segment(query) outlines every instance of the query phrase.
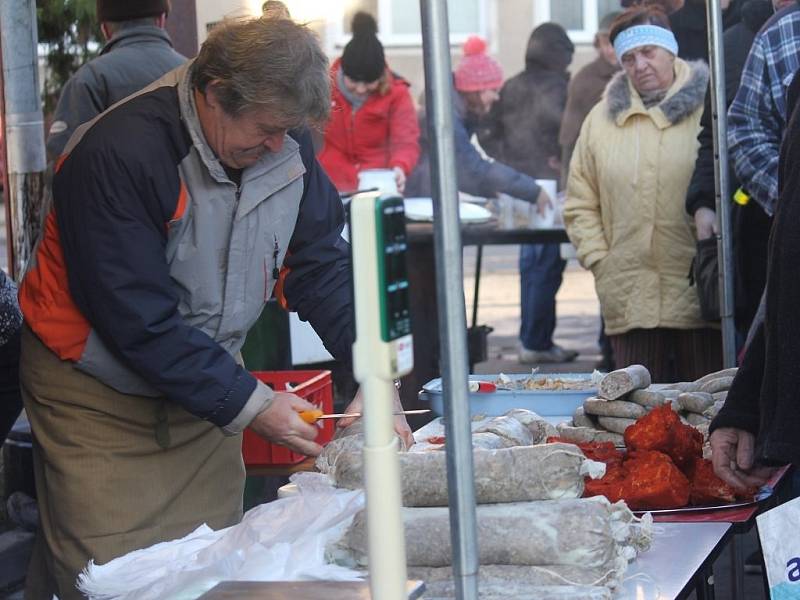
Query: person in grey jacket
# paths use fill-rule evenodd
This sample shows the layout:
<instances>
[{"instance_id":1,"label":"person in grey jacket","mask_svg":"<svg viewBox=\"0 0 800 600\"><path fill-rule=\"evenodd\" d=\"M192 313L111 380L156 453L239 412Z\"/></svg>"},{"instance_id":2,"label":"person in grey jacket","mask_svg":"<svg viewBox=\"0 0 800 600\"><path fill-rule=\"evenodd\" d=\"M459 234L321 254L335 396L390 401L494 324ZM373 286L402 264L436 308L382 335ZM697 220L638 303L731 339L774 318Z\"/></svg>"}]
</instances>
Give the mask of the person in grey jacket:
<instances>
[{"instance_id":1,"label":"person in grey jacket","mask_svg":"<svg viewBox=\"0 0 800 600\"><path fill-rule=\"evenodd\" d=\"M122 0L97 0L97 15L107 42L97 57L83 65L67 82L61 92L46 143L48 159L53 162L61 155L68 140L78 126L92 119L114 104L140 90L186 61L185 57L174 50L168 34L164 29L170 6L168 0L140 0L133 2Z\"/></svg>"},{"instance_id":2,"label":"person in grey jacket","mask_svg":"<svg viewBox=\"0 0 800 600\"><path fill-rule=\"evenodd\" d=\"M54 172L53 200L36 253L21 284L19 298L25 321L21 335L20 383L34 438L34 469L41 524L28 574L26 599L83 599L75 580L90 559L100 564L139 548L183 536L205 523L218 530L241 520L244 479L241 432L244 428L304 455L318 455L317 430L297 414L316 407L292 392L268 387L236 360L247 333L272 295L313 326L335 358L349 366L354 332L350 247L343 237L344 211L339 195L316 159L307 126L325 123L330 111L329 64L313 31L290 20L254 18L226 21L215 27L195 58L76 130ZM404 418L394 421L403 440L414 440ZM360 395L350 405L351 412L362 412Z\"/></svg>"}]
</instances>

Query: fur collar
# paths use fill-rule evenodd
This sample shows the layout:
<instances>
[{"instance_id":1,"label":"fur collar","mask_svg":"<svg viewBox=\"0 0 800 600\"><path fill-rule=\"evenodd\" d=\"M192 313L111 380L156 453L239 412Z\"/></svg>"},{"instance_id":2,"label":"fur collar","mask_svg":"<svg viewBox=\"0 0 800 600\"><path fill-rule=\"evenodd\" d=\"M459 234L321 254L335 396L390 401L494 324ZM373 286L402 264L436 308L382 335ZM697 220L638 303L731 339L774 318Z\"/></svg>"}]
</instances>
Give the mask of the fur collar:
<instances>
[{"instance_id":1,"label":"fur collar","mask_svg":"<svg viewBox=\"0 0 800 600\"><path fill-rule=\"evenodd\" d=\"M659 109L670 124L675 125L693 113L704 101L709 78L709 69L705 62L699 60L688 62L675 62L678 69L689 69L688 76L684 76L684 81L680 88L666 97L662 102L649 110ZM631 109L633 105L631 94L632 87L624 70L615 75L610 82L606 90L606 99L609 118L615 121L624 113ZM634 101L643 112L647 112L638 96Z\"/></svg>"}]
</instances>

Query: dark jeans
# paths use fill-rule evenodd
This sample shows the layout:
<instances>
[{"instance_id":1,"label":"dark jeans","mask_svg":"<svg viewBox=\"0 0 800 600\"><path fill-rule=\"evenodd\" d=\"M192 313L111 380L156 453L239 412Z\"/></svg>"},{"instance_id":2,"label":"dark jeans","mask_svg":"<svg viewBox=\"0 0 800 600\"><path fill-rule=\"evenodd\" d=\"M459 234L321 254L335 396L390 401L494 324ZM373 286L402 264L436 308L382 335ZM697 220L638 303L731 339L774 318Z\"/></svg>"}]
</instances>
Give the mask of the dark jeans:
<instances>
[{"instance_id":1,"label":"dark jeans","mask_svg":"<svg viewBox=\"0 0 800 600\"><path fill-rule=\"evenodd\" d=\"M17 332L6 344L0 347L0 447L3 443L9 431L19 416L22 409L22 402L19 387L19 365L20 343L20 332Z\"/></svg>"},{"instance_id":2,"label":"dark jeans","mask_svg":"<svg viewBox=\"0 0 800 600\"><path fill-rule=\"evenodd\" d=\"M530 350L541 351L549 350L553 345L553 335L556 325L556 294L562 282L566 261L561 259L559 244L521 244L519 265L521 278L521 316L520 339L523 347Z\"/></svg>"}]
</instances>

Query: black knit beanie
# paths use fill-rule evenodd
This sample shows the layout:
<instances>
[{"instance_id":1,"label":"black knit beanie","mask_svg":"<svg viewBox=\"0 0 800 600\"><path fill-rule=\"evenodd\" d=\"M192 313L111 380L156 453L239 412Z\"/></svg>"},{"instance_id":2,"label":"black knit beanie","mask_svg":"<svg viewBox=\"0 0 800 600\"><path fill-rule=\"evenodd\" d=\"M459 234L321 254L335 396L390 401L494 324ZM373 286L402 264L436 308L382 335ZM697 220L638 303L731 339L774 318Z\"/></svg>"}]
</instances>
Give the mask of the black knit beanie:
<instances>
[{"instance_id":1,"label":"black knit beanie","mask_svg":"<svg viewBox=\"0 0 800 600\"><path fill-rule=\"evenodd\" d=\"M99 22L110 22L131 20L153 16L153 17L169 12L170 7L169 0L96 0L96 5L97 17Z\"/></svg>"},{"instance_id":2,"label":"black knit beanie","mask_svg":"<svg viewBox=\"0 0 800 600\"><path fill-rule=\"evenodd\" d=\"M351 25L352 38L345 47L341 61L343 73L350 79L360 82L374 82L381 77L385 69L385 59L383 46L377 37L377 24L372 16L364 12L359 12L354 15Z\"/></svg>"}]
</instances>

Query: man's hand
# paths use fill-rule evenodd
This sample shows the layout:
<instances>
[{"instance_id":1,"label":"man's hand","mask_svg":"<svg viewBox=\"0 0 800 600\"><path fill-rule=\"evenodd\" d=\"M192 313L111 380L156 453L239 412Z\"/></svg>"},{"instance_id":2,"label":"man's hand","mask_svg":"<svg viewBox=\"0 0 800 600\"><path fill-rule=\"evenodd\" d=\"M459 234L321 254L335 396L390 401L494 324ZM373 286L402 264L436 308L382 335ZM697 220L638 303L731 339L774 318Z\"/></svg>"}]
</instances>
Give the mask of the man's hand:
<instances>
[{"instance_id":1,"label":"man's hand","mask_svg":"<svg viewBox=\"0 0 800 600\"><path fill-rule=\"evenodd\" d=\"M276 392L272 402L268 408L257 415L249 425L258 435L272 442L286 447L295 452L310 456L317 456L323 448L314 441L320 431L317 427L302 420L298 413L305 410L313 410L318 408L297 395L286 392Z\"/></svg>"},{"instance_id":2,"label":"man's hand","mask_svg":"<svg viewBox=\"0 0 800 600\"><path fill-rule=\"evenodd\" d=\"M715 211L704 207L696 210L694 217L698 241L710 238L718 234L718 226Z\"/></svg>"},{"instance_id":3,"label":"man's hand","mask_svg":"<svg viewBox=\"0 0 800 600\"><path fill-rule=\"evenodd\" d=\"M553 209L553 204L552 200L545 190L542 188L538 196L536 201L538 214L543 217L546 213L548 209Z\"/></svg>"},{"instance_id":4,"label":"man's hand","mask_svg":"<svg viewBox=\"0 0 800 600\"><path fill-rule=\"evenodd\" d=\"M712 452L712 462L716 475L730 485L738 489L745 489L752 486L759 487L767 482L775 470L774 468L754 466L754 459L755 437L749 432L733 428L718 428L711 434L710 441Z\"/></svg>"},{"instance_id":5,"label":"man's hand","mask_svg":"<svg viewBox=\"0 0 800 600\"><path fill-rule=\"evenodd\" d=\"M404 172L401 167L394 167L393 170L395 178L397 189L400 194L403 194L406 182L406 177Z\"/></svg>"},{"instance_id":6,"label":"man's hand","mask_svg":"<svg viewBox=\"0 0 800 600\"><path fill-rule=\"evenodd\" d=\"M410 448L414 443L413 433L408 424L405 415L397 415L394 419L394 429L396 433L401 439L406 449ZM347 413L363 413L363 392L359 389L353 400L347 407L344 412ZM393 412L400 412L404 410L400 401L398 390L392 387L394 396L393 407ZM343 428L352 424L355 420L353 417L346 419L338 419L337 427Z\"/></svg>"}]
</instances>

